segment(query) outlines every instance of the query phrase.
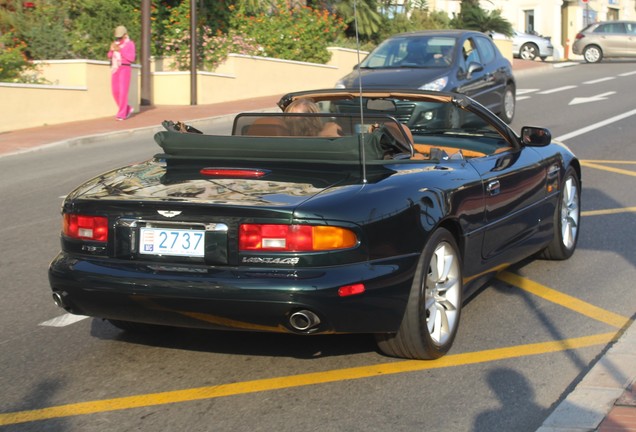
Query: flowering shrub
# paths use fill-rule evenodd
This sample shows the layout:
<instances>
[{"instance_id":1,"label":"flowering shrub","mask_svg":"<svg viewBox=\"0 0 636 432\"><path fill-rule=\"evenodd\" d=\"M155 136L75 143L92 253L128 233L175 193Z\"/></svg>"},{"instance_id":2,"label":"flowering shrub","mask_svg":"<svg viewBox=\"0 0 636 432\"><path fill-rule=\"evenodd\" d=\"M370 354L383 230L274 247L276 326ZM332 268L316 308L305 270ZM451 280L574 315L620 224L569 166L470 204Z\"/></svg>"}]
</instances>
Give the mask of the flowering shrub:
<instances>
[{"instance_id":1,"label":"flowering shrub","mask_svg":"<svg viewBox=\"0 0 636 432\"><path fill-rule=\"evenodd\" d=\"M0 36L0 81L5 82L21 82L21 74L32 67L25 57L24 52L27 44L22 41L18 41L9 33Z\"/></svg>"},{"instance_id":2,"label":"flowering shrub","mask_svg":"<svg viewBox=\"0 0 636 432\"><path fill-rule=\"evenodd\" d=\"M231 31L225 35L219 28L215 32L208 24L197 25L197 68L209 71L213 69L231 53L236 53L250 55L257 55L260 48L250 39ZM174 8L168 8L169 14L161 21L161 27L164 35L163 54L173 60L171 67L180 70L190 70L190 13L189 2L184 2Z\"/></svg>"},{"instance_id":3,"label":"flowering shrub","mask_svg":"<svg viewBox=\"0 0 636 432\"><path fill-rule=\"evenodd\" d=\"M235 9L230 24L239 33L253 40L262 47L260 55L265 56L285 59L318 63L325 63L329 61L330 55L326 48L332 42L345 30L345 24L327 9L319 10L308 7L301 7L289 8L286 0L277 0L273 6L273 10L267 13L259 13L255 15L250 15L240 7Z\"/></svg>"},{"instance_id":4,"label":"flowering shrub","mask_svg":"<svg viewBox=\"0 0 636 432\"><path fill-rule=\"evenodd\" d=\"M250 55L257 55L260 51L259 47L250 40L234 33L227 35L220 33L215 36L211 35L211 28L204 26L199 28L197 34L199 41L197 48L197 68L209 71L213 70L231 53ZM189 70L190 66L190 32L180 31L173 38L168 40L164 47L166 55L171 58L173 62L169 67L179 70Z\"/></svg>"}]
</instances>

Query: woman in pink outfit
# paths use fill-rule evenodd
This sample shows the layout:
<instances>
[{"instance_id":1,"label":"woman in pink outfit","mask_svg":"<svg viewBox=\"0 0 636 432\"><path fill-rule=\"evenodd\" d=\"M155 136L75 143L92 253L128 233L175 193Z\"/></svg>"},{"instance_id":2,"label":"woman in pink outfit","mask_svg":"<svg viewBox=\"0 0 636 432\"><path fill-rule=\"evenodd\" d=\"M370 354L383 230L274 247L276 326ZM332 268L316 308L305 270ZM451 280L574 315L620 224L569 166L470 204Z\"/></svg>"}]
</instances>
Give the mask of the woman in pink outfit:
<instances>
[{"instance_id":1,"label":"woman in pink outfit","mask_svg":"<svg viewBox=\"0 0 636 432\"><path fill-rule=\"evenodd\" d=\"M128 105L128 97L131 75L131 64L135 61L136 53L134 42L130 39L124 26L119 26L114 30L115 41L111 44L108 56L111 61L111 68L112 76L111 81L112 93L118 107L118 111L116 116L118 120L123 120L128 118L133 112L133 108Z\"/></svg>"}]
</instances>

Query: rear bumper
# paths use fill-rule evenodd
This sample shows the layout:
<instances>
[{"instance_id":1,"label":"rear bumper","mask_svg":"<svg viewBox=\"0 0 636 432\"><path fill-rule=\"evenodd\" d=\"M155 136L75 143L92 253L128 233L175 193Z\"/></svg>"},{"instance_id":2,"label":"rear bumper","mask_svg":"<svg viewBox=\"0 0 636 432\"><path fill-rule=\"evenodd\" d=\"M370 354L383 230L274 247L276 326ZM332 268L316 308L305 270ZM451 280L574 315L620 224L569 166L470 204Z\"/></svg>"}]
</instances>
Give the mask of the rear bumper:
<instances>
[{"instance_id":1,"label":"rear bumper","mask_svg":"<svg viewBox=\"0 0 636 432\"><path fill-rule=\"evenodd\" d=\"M393 332L399 328L418 258L416 254L374 262L307 269L233 268L215 268L203 266L181 265L177 266L72 256L61 252L50 265L49 278L52 290L62 298L67 312L109 319L184 327L279 332L303 333L295 330L289 324L289 315L300 310L310 310L320 317L320 325L304 333L368 333ZM338 287L364 282L366 290L362 294L346 297L338 297Z\"/></svg>"},{"instance_id":2,"label":"rear bumper","mask_svg":"<svg viewBox=\"0 0 636 432\"><path fill-rule=\"evenodd\" d=\"M572 53L578 55L582 55L583 53L583 47L584 47L583 43L579 43L578 41L575 41L572 46Z\"/></svg>"}]
</instances>

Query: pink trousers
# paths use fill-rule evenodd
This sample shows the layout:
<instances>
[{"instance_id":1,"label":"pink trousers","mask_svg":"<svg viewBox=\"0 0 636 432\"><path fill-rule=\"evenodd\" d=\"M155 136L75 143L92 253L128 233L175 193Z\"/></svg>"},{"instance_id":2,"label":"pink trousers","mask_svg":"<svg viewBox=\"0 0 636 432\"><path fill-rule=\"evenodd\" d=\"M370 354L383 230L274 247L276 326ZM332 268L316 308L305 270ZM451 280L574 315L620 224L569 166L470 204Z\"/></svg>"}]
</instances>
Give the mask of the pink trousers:
<instances>
[{"instance_id":1,"label":"pink trousers","mask_svg":"<svg viewBox=\"0 0 636 432\"><path fill-rule=\"evenodd\" d=\"M131 75L131 66L121 66L112 74L111 83L112 93L115 101L118 107L118 111L116 117L120 119L126 119L131 111L131 108L128 104L128 97Z\"/></svg>"}]
</instances>

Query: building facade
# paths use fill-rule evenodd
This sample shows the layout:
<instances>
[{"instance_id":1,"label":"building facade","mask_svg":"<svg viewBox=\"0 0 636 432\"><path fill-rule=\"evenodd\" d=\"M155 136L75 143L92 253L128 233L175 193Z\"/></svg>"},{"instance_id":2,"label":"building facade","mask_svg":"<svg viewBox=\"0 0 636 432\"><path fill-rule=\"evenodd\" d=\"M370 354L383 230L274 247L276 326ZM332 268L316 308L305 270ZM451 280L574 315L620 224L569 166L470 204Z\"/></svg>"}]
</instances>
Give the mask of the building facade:
<instances>
[{"instance_id":1,"label":"building facade","mask_svg":"<svg viewBox=\"0 0 636 432\"><path fill-rule=\"evenodd\" d=\"M555 60L570 57L571 53L570 47L577 33L587 25L596 21L621 20L631 20L636 21L636 0L480 0L480 6L486 10L501 10L502 16L510 22L515 30L526 32L533 32L551 38L555 49ZM461 4L460 0L428 0L429 10L444 11L451 16L459 13Z\"/></svg>"}]
</instances>

